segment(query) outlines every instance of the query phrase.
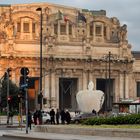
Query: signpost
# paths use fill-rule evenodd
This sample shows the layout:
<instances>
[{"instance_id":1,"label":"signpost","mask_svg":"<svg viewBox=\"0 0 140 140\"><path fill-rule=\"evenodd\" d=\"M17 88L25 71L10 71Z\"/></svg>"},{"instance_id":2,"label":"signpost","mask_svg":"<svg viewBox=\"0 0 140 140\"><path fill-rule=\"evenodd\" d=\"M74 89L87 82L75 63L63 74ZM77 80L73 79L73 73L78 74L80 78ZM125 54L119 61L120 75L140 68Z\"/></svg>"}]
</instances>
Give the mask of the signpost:
<instances>
[{"instance_id":1,"label":"signpost","mask_svg":"<svg viewBox=\"0 0 140 140\"><path fill-rule=\"evenodd\" d=\"M21 68L21 72L20 70L22 76L20 78L20 86L23 90L24 88L25 94L25 101L26 115L26 134L28 134L28 95L27 91L28 83L27 84L28 80L28 76L27 76L29 73L29 69L26 67Z\"/></svg>"}]
</instances>

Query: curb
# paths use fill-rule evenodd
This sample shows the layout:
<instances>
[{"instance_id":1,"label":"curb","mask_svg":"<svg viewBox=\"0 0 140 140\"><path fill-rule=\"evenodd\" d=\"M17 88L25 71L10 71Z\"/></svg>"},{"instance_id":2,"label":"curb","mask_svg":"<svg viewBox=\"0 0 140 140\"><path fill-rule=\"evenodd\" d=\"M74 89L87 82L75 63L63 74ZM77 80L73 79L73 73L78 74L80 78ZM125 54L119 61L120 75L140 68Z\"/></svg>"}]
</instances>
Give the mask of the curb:
<instances>
[{"instance_id":1,"label":"curb","mask_svg":"<svg viewBox=\"0 0 140 140\"><path fill-rule=\"evenodd\" d=\"M35 137L31 136L33 137L27 136L23 135L25 136L19 135L7 134L3 134L3 137L10 138L21 138L25 140L52 140L54 139L41 138ZM28 134L27 133L27 135L28 135Z\"/></svg>"},{"instance_id":2,"label":"curb","mask_svg":"<svg viewBox=\"0 0 140 140\"><path fill-rule=\"evenodd\" d=\"M112 128L86 128L70 126L64 127L66 126L47 126L43 125L41 126L36 126L34 130L35 130L35 132L55 133L66 134L81 135L98 136L102 136L119 137L127 137L136 138L140 138L140 130L138 129L128 129Z\"/></svg>"},{"instance_id":3,"label":"curb","mask_svg":"<svg viewBox=\"0 0 140 140\"><path fill-rule=\"evenodd\" d=\"M25 128L25 126L12 125L8 125L5 127L10 128Z\"/></svg>"}]
</instances>

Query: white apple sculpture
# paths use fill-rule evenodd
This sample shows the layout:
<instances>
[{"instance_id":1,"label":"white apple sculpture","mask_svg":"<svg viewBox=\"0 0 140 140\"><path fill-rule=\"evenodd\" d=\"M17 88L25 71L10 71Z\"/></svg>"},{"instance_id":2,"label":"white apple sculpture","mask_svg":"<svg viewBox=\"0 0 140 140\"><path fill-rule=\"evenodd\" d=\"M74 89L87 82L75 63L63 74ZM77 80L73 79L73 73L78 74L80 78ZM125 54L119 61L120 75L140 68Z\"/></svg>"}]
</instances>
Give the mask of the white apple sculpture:
<instances>
[{"instance_id":1,"label":"white apple sculpture","mask_svg":"<svg viewBox=\"0 0 140 140\"><path fill-rule=\"evenodd\" d=\"M88 89L86 90L82 90L77 93L76 98L80 111L87 113L91 113L93 110L93 109L98 113L102 106L104 101L104 93L100 90L93 90L94 86L93 82L91 81L90 80L88 87Z\"/></svg>"}]
</instances>

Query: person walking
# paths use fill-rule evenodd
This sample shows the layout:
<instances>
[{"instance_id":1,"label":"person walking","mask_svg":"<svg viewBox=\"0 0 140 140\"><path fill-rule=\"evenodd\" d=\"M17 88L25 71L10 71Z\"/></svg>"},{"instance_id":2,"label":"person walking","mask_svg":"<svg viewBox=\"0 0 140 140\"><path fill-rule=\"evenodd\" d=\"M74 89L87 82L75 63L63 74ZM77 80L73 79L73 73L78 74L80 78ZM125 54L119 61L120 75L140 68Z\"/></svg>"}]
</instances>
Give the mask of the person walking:
<instances>
[{"instance_id":1,"label":"person walking","mask_svg":"<svg viewBox=\"0 0 140 140\"><path fill-rule=\"evenodd\" d=\"M55 113L54 109L51 109L50 114L51 120L51 124L55 124Z\"/></svg>"},{"instance_id":2,"label":"person walking","mask_svg":"<svg viewBox=\"0 0 140 140\"><path fill-rule=\"evenodd\" d=\"M30 129L31 130L32 119L32 115L30 111L28 113L28 126Z\"/></svg>"},{"instance_id":3,"label":"person walking","mask_svg":"<svg viewBox=\"0 0 140 140\"><path fill-rule=\"evenodd\" d=\"M56 123L59 124L60 113L58 108L56 111Z\"/></svg>"},{"instance_id":4,"label":"person walking","mask_svg":"<svg viewBox=\"0 0 140 140\"><path fill-rule=\"evenodd\" d=\"M34 123L36 126L37 124L37 120L38 114L37 110L36 110L33 115Z\"/></svg>"},{"instance_id":5,"label":"person walking","mask_svg":"<svg viewBox=\"0 0 140 140\"><path fill-rule=\"evenodd\" d=\"M66 110L66 120L67 124L70 124L71 118L70 114L68 110Z\"/></svg>"},{"instance_id":6,"label":"person walking","mask_svg":"<svg viewBox=\"0 0 140 140\"><path fill-rule=\"evenodd\" d=\"M61 123L64 124L65 124L66 116L65 111L63 109L60 114L61 116Z\"/></svg>"},{"instance_id":7,"label":"person walking","mask_svg":"<svg viewBox=\"0 0 140 140\"><path fill-rule=\"evenodd\" d=\"M37 112L37 116L39 123L40 126L42 123L42 113L40 109L38 112L37 110L38 114Z\"/></svg>"}]
</instances>

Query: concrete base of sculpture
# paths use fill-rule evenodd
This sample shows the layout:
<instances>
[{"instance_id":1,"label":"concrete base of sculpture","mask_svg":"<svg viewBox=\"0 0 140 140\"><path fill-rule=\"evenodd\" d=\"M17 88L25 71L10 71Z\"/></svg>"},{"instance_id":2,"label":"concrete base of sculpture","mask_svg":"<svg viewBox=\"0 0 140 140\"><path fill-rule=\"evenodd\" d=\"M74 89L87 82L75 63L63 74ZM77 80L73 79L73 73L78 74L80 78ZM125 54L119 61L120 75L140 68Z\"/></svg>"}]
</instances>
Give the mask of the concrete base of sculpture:
<instances>
[{"instance_id":1,"label":"concrete base of sculpture","mask_svg":"<svg viewBox=\"0 0 140 140\"><path fill-rule=\"evenodd\" d=\"M94 110L98 113L101 108L103 104L104 100L104 93L100 90L93 90L94 86L93 82L91 82L93 81L89 82L88 89L86 90L82 90L77 93L76 98L78 104L79 110L83 112L90 113Z\"/></svg>"}]
</instances>

